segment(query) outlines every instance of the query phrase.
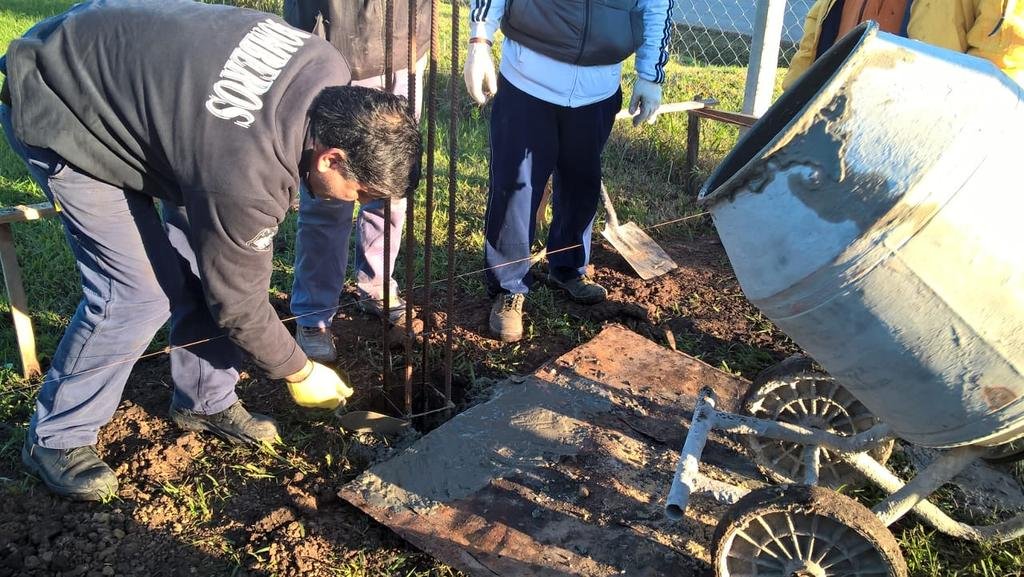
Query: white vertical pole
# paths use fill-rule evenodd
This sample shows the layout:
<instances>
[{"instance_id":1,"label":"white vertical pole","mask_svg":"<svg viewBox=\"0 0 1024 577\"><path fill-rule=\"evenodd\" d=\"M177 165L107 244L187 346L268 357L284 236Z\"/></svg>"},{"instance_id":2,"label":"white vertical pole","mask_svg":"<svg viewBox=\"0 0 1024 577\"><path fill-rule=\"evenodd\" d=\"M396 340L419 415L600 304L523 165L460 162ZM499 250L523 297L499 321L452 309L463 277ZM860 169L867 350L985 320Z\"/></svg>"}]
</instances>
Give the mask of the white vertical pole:
<instances>
[{"instance_id":1,"label":"white vertical pole","mask_svg":"<svg viewBox=\"0 0 1024 577\"><path fill-rule=\"evenodd\" d=\"M755 18L750 60L748 67L743 106L744 113L760 117L771 104L774 89L786 4L787 0L757 0L757 8Z\"/></svg>"}]
</instances>

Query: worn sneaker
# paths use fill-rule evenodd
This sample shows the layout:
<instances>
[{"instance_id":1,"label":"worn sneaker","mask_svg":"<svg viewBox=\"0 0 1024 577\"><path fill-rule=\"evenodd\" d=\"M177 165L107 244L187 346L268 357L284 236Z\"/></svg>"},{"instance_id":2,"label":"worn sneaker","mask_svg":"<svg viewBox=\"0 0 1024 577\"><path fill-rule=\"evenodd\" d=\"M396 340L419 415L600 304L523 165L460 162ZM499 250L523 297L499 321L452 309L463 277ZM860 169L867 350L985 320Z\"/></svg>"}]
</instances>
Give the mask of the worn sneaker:
<instances>
[{"instance_id":1,"label":"worn sneaker","mask_svg":"<svg viewBox=\"0 0 1024 577\"><path fill-rule=\"evenodd\" d=\"M496 297L492 306L489 318L489 327L494 337L504 342L512 342L520 340L523 334L522 314L525 295L521 294L501 294Z\"/></svg>"},{"instance_id":2,"label":"worn sneaker","mask_svg":"<svg viewBox=\"0 0 1024 577\"><path fill-rule=\"evenodd\" d=\"M375 298L365 294L361 294L356 303L356 308L363 313L370 314L379 318L384 317L384 304L382 298ZM404 320L406 313L406 302L396 294L392 294L388 296L392 304L388 311L388 320L392 325L397 324Z\"/></svg>"},{"instance_id":3,"label":"worn sneaker","mask_svg":"<svg viewBox=\"0 0 1024 577\"><path fill-rule=\"evenodd\" d=\"M69 449L49 449L31 443L26 439L21 452L22 462L32 474L38 476L53 493L75 500L98 501L117 494L118 482L115 474L111 468L98 457L94 446L86 446Z\"/></svg>"},{"instance_id":4,"label":"worn sneaker","mask_svg":"<svg viewBox=\"0 0 1024 577\"><path fill-rule=\"evenodd\" d=\"M256 413L251 413L242 405L241 401L237 401L223 411L209 415L197 413L189 410L171 407L170 416L177 426L186 431L204 431L209 432L226 441L235 444L257 444L274 441L278 435L277 425L272 417Z\"/></svg>"},{"instance_id":5,"label":"worn sneaker","mask_svg":"<svg viewBox=\"0 0 1024 577\"><path fill-rule=\"evenodd\" d=\"M296 340L299 346L309 359L322 363L333 363L337 358L337 350L335 345L333 332L328 328L318 327L307 327L299 325L296 332Z\"/></svg>"},{"instance_id":6,"label":"worn sneaker","mask_svg":"<svg viewBox=\"0 0 1024 577\"><path fill-rule=\"evenodd\" d=\"M605 301L607 297L607 291L603 286L592 281L586 277L579 277L566 281L559 281L549 274L548 279L549 283L566 291L572 300L582 304L592 305Z\"/></svg>"}]
</instances>

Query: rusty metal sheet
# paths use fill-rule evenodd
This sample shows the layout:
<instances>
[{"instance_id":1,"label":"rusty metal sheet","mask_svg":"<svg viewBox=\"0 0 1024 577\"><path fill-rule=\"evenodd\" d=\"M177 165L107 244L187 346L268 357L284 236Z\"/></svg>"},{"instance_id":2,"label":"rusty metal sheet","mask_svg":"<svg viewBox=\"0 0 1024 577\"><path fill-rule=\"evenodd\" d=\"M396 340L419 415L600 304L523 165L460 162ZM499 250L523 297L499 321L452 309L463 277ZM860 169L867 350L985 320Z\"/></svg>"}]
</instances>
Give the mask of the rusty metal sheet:
<instances>
[{"instance_id":1,"label":"rusty metal sheet","mask_svg":"<svg viewBox=\"0 0 1024 577\"><path fill-rule=\"evenodd\" d=\"M695 495L683 522L670 522L663 513L664 502L698 389L709 385L717 392L723 409L734 408L748 384L686 355L671 351L614 324L584 345L545 365L533 375L511 379L496 388L495 397L453 418L392 459L372 467L343 488L340 495L429 554L471 575L519 577L701 575L707 573L707 546L722 507L712 500ZM706 475L739 484L757 484L757 473L729 438L711 437L702 468Z\"/></svg>"}]
</instances>

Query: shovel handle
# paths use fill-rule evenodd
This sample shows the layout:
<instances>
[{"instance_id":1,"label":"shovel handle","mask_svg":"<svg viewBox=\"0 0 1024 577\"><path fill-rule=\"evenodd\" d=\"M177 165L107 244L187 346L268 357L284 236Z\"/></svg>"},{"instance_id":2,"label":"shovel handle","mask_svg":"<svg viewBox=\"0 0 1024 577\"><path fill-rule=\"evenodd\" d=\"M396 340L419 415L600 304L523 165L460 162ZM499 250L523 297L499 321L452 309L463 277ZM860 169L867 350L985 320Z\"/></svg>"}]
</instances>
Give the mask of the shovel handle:
<instances>
[{"instance_id":1,"label":"shovel handle","mask_svg":"<svg viewBox=\"0 0 1024 577\"><path fill-rule=\"evenodd\" d=\"M617 215L602 179L601 186L601 195L603 204L606 211L606 218L607 220L606 227L615 228L619 226Z\"/></svg>"},{"instance_id":2,"label":"shovel handle","mask_svg":"<svg viewBox=\"0 0 1024 577\"><path fill-rule=\"evenodd\" d=\"M662 104L657 110L657 114L664 114L688 111L702 109L706 107L716 105L718 100L709 99L700 101L688 101ZM618 120L631 118L634 116L629 113L628 109L624 109L616 114L615 119Z\"/></svg>"}]
</instances>

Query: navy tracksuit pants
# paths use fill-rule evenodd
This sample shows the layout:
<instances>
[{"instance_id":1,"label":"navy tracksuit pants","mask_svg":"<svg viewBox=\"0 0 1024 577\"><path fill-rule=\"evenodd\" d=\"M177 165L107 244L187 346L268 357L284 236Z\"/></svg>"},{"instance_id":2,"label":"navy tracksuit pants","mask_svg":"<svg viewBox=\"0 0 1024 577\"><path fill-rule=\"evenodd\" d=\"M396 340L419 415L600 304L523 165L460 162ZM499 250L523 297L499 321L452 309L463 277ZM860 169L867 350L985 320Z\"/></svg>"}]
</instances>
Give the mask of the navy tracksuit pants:
<instances>
[{"instance_id":1,"label":"navy tracksuit pants","mask_svg":"<svg viewBox=\"0 0 1024 577\"><path fill-rule=\"evenodd\" d=\"M75 259L84 295L60 342L40 390L28 432L30 441L50 449L68 449L96 443L98 430L112 418L133 366L159 329L170 319L170 364L173 386L172 406L210 415L226 409L237 400L235 389L243 354L215 323L205 301L190 237L190 227L184 210L164 202L162 219L151 196L105 184L80 171L51 150L28 146L15 138L11 128L9 108L0 104L0 120L12 149L23 159L31 175L50 200L61 205L60 217Z\"/></svg>"},{"instance_id":2,"label":"navy tracksuit pants","mask_svg":"<svg viewBox=\"0 0 1024 577\"><path fill-rule=\"evenodd\" d=\"M601 155L622 102L621 91L602 101L576 108L555 105L529 95L499 76L499 87L493 103L490 128L490 185L485 220L485 279L490 295L528 292L529 257L536 226L536 212L547 181L554 174L551 204L553 216L546 244L550 274L560 282L583 276L590 257L592 226L600 197Z\"/></svg>"}]
</instances>

